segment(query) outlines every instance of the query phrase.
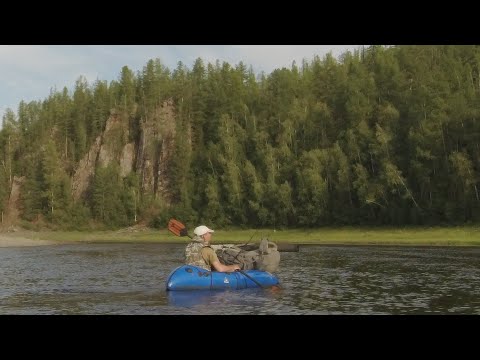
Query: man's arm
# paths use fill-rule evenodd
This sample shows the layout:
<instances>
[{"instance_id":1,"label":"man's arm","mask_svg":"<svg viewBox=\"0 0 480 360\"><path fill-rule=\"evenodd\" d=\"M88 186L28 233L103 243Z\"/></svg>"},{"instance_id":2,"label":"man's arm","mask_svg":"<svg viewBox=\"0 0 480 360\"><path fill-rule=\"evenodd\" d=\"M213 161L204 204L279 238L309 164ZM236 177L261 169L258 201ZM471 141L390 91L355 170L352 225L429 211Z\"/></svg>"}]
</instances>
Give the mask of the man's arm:
<instances>
[{"instance_id":1,"label":"man's arm","mask_svg":"<svg viewBox=\"0 0 480 360\"><path fill-rule=\"evenodd\" d=\"M232 272L236 270L240 270L240 266L236 264L230 265L225 265L220 262L215 252L212 248L206 247L204 247L201 251L202 256L207 264L209 264L213 270L221 272Z\"/></svg>"},{"instance_id":2,"label":"man's arm","mask_svg":"<svg viewBox=\"0 0 480 360\"><path fill-rule=\"evenodd\" d=\"M223 272L232 272L238 270L240 270L240 268L238 264L229 265L225 265L223 264L218 260L211 263L212 269L213 267L216 271Z\"/></svg>"}]
</instances>

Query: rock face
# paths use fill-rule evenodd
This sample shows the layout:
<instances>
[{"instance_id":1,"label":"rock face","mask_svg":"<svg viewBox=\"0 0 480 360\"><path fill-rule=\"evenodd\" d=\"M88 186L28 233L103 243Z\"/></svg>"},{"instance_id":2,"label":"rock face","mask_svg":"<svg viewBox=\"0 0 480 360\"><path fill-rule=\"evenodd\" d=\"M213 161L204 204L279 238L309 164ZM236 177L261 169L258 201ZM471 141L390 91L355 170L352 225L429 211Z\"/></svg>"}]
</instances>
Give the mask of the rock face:
<instances>
[{"instance_id":1,"label":"rock face","mask_svg":"<svg viewBox=\"0 0 480 360\"><path fill-rule=\"evenodd\" d=\"M167 100L157 110L151 118L146 118L141 124L141 128L140 141L136 152L137 156L137 160L135 169L140 178L142 191L151 194L156 198L161 197L168 203L168 179L166 175L166 170L171 159L174 147L175 129L175 112L173 100Z\"/></svg>"},{"instance_id":2,"label":"rock face","mask_svg":"<svg viewBox=\"0 0 480 360\"><path fill-rule=\"evenodd\" d=\"M174 151L176 126L175 117L175 109L173 99L165 101L153 112L141 119L138 138L132 141L129 132L129 116L112 110L106 124L104 132L96 138L88 151L75 167L71 183L71 190L74 201L83 200L94 177L96 168L106 167L111 164L117 164L120 169L120 176L125 177L134 171L139 175L142 193L163 199L165 203L169 204L168 175L168 168ZM17 203L21 192L21 185L26 179L14 177L10 196L6 212L2 214L3 228L14 225L17 221L21 211Z\"/></svg>"},{"instance_id":3,"label":"rock face","mask_svg":"<svg viewBox=\"0 0 480 360\"><path fill-rule=\"evenodd\" d=\"M7 228L11 226L15 225L20 213L18 201L20 196L21 188L22 184L26 181L25 177L20 177L14 176L13 178L11 191L10 194L4 217L2 215L2 224L3 228Z\"/></svg>"},{"instance_id":4,"label":"rock face","mask_svg":"<svg viewBox=\"0 0 480 360\"><path fill-rule=\"evenodd\" d=\"M94 176L96 167L105 167L113 162L117 162L120 166L122 176L126 176L131 171L133 164L133 153L134 144L127 144L128 136L128 121L124 119L115 112L112 112L106 123L106 127L103 133L98 136L86 155L81 159L73 177L72 184L72 192L74 200L78 200L84 196Z\"/></svg>"},{"instance_id":5,"label":"rock face","mask_svg":"<svg viewBox=\"0 0 480 360\"><path fill-rule=\"evenodd\" d=\"M101 141L101 136L98 136L87 154L81 159L77 168L74 174L72 182L72 192L74 200L78 200L79 198L83 196L88 186L90 181L93 177L94 173L96 160L100 149Z\"/></svg>"},{"instance_id":6,"label":"rock face","mask_svg":"<svg viewBox=\"0 0 480 360\"><path fill-rule=\"evenodd\" d=\"M135 147L134 143L127 143L123 148L120 158L120 175L123 177L127 176L132 170L133 168L134 157L135 151Z\"/></svg>"},{"instance_id":7,"label":"rock face","mask_svg":"<svg viewBox=\"0 0 480 360\"><path fill-rule=\"evenodd\" d=\"M116 113L112 113L106 123L106 127L101 137L101 145L99 153L98 152L97 166L105 167L115 161L118 163L120 159L122 151L127 142L129 137L128 124L128 120L123 118Z\"/></svg>"},{"instance_id":8,"label":"rock face","mask_svg":"<svg viewBox=\"0 0 480 360\"><path fill-rule=\"evenodd\" d=\"M105 131L96 140L79 164L74 174L72 184L72 193L75 200L83 198L94 176L96 167L105 167L112 163L120 165L120 175L124 177L134 170L139 176L141 184L141 191L145 194L151 194L156 198L161 197L168 202L168 183L167 170L174 148L175 126L175 110L172 99L168 99L151 115L146 117L141 121L138 145L129 141L128 119L113 111L106 123Z\"/></svg>"}]
</instances>

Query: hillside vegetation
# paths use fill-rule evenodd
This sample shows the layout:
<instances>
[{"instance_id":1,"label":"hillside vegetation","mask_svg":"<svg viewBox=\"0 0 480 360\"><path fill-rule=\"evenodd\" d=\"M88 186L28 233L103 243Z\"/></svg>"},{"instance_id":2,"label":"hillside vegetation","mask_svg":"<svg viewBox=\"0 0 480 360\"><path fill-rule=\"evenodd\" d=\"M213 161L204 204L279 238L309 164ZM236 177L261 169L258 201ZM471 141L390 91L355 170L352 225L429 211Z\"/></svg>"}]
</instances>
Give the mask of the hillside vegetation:
<instances>
[{"instance_id":1,"label":"hillside vegetation","mask_svg":"<svg viewBox=\"0 0 480 360\"><path fill-rule=\"evenodd\" d=\"M3 126L0 132L0 203L3 228L15 225L30 229L112 229L140 224L163 229L171 216L190 224L207 223L213 227L232 226L251 228L310 228L328 226L387 226L479 224L480 218L479 178L480 168L480 46L372 46L345 53L338 60L329 55L256 75L247 64L207 63L197 58L191 69L181 63L174 69L167 69L158 58L149 60L141 71L135 72L127 67L121 69L117 80L110 82L99 80L91 85L81 76L72 89L52 90L50 96L42 101L21 102L16 110L8 109L3 117Z\"/></svg>"}]
</instances>

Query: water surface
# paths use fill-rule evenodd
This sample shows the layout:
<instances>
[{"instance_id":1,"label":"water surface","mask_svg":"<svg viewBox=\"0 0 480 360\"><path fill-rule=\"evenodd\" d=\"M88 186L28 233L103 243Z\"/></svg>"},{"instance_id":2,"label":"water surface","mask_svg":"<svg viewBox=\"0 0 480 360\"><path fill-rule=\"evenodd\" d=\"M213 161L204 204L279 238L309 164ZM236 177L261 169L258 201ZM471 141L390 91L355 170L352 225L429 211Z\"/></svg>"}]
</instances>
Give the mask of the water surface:
<instances>
[{"instance_id":1,"label":"water surface","mask_svg":"<svg viewBox=\"0 0 480 360\"><path fill-rule=\"evenodd\" d=\"M165 285L169 273L183 262L184 245L146 244L73 244L35 247L0 248L0 314L221 314L421 314L480 314L480 248L471 247L319 246L301 246L299 252L282 252L278 276L282 285L281 291L254 289L227 291L166 292Z\"/></svg>"}]
</instances>

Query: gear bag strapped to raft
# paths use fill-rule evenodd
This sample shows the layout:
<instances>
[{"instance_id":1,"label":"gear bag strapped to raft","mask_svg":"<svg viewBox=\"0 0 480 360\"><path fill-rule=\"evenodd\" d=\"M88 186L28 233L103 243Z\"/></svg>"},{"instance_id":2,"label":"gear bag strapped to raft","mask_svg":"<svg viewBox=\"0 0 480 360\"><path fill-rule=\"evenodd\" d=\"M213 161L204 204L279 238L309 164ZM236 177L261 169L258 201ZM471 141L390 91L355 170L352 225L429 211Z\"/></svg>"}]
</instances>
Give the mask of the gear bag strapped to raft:
<instances>
[{"instance_id":1,"label":"gear bag strapped to raft","mask_svg":"<svg viewBox=\"0 0 480 360\"><path fill-rule=\"evenodd\" d=\"M278 270L280 259L280 255L276 244L265 238L260 241L260 243L257 250L247 250L235 245L222 245L212 246L221 262L227 265L239 264L243 270L249 270L253 269L265 271L272 273Z\"/></svg>"}]
</instances>

